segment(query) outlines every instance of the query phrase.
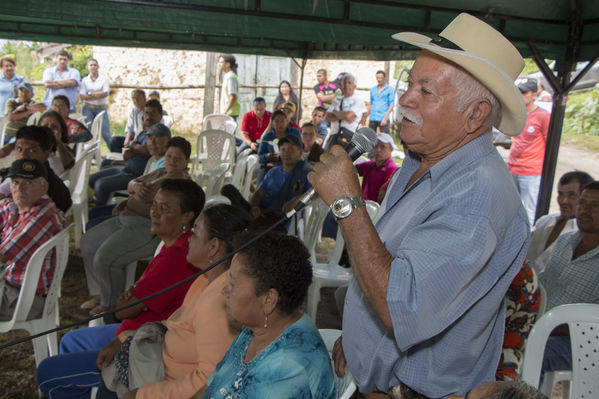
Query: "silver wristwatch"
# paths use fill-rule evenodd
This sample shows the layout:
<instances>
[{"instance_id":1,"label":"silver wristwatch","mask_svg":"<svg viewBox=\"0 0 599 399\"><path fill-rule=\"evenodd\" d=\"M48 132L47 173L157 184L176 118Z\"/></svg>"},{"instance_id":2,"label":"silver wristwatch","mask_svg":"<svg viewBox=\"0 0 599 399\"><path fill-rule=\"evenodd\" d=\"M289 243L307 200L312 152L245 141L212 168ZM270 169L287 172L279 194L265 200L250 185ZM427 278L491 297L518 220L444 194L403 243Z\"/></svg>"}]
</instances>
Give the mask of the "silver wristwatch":
<instances>
[{"instance_id":1,"label":"silver wristwatch","mask_svg":"<svg viewBox=\"0 0 599 399\"><path fill-rule=\"evenodd\" d=\"M343 219L348 217L352 213L354 209L365 205L365 202L361 196L354 196L350 197L346 196L340 196L331 202L330 208L333 214L336 219Z\"/></svg>"}]
</instances>

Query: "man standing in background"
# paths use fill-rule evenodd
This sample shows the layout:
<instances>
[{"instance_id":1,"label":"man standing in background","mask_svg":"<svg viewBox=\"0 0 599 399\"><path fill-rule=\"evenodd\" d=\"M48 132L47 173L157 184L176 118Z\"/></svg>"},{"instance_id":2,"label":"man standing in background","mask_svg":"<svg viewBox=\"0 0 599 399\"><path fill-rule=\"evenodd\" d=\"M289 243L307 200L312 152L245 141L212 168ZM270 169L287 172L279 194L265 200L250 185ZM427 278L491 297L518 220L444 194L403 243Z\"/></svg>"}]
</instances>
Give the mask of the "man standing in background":
<instances>
[{"instance_id":1,"label":"man standing in background","mask_svg":"<svg viewBox=\"0 0 599 399\"><path fill-rule=\"evenodd\" d=\"M61 50L56 57L56 66L45 69L43 73L43 83L47 90L44 98L44 102L49 109L53 99L56 95L62 94L69 99L70 107L70 112L75 112L78 91L77 90L81 80L80 74L77 69L68 67L68 63L72 58L71 54L65 50Z\"/></svg>"},{"instance_id":2,"label":"man standing in background","mask_svg":"<svg viewBox=\"0 0 599 399\"><path fill-rule=\"evenodd\" d=\"M536 79L523 77L518 79L516 83L522 95L527 112L526 124L522 132L517 136L513 140L507 164L516 184L529 219L530 226L534 226L536 207L541 179L545 151L545 147L550 118L550 114L536 105L535 100L537 96L538 84Z\"/></svg>"},{"instance_id":3,"label":"man standing in background","mask_svg":"<svg viewBox=\"0 0 599 399\"><path fill-rule=\"evenodd\" d=\"M370 93L369 127L376 132L378 127L381 133L389 133L389 127L388 118L392 111L394 106L395 96L394 89L386 83L386 73L380 69L376 74L377 85L371 88Z\"/></svg>"}]
</instances>

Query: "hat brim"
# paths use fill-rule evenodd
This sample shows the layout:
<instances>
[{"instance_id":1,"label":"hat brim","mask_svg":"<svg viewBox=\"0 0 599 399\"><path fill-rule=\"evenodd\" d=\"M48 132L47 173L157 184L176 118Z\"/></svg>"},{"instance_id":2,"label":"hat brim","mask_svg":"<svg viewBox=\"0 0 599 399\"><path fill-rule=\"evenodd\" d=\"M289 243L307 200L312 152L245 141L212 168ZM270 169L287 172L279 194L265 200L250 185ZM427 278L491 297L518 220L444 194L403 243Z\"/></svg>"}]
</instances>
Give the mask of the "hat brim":
<instances>
[{"instance_id":1,"label":"hat brim","mask_svg":"<svg viewBox=\"0 0 599 399\"><path fill-rule=\"evenodd\" d=\"M483 57L464 51L445 48L432 43L430 37L412 32L403 32L392 35L392 38L432 52L460 66L472 75L496 96L502 107L502 117L496 128L508 136L515 136L521 133L524 127L526 119L526 110L521 93L510 77L493 63Z\"/></svg>"}]
</instances>

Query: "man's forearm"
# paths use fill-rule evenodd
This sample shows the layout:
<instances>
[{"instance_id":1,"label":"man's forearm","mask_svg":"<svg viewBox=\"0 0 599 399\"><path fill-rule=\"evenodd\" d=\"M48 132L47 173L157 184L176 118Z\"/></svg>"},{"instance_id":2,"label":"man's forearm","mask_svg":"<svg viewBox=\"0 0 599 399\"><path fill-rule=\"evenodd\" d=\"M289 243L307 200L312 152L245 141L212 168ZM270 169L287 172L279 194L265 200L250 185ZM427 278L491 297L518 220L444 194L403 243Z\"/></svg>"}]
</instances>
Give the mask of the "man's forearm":
<instances>
[{"instance_id":1,"label":"man's forearm","mask_svg":"<svg viewBox=\"0 0 599 399\"><path fill-rule=\"evenodd\" d=\"M252 142L250 138L249 137L249 132L243 131L242 132L242 137L241 138L243 142L249 146Z\"/></svg>"},{"instance_id":2,"label":"man's forearm","mask_svg":"<svg viewBox=\"0 0 599 399\"><path fill-rule=\"evenodd\" d=\"M356 209L348 218L339 220L338 224L342 230L354 275L371 306L377 314L387 331L394 331L386 299L389 281L390 271L393 256L386 250L364 206Z\"/></svg>"},{"instance_id":3,"label":"man's forearm","mask_svg":"<svg viewBox=\"0 0 599 399\"><path fill-rule=\"evenodd\" d=\"M64 88L73 86L77 85L77 81L74 79L58 79L60 80L56 80L47 82L48 83L53 83L53 87L50 88Z\"/></svg>"},{"instance_id":4,"label":"man's forearm","mask_svg":"<svg viewBox=\"0 0 599 399\"><path fill-rule=\"evenodd\" d=\"M340 119L337 115L337 111L330 111L325 114L325 121L330 122L334 122L339 120Z\"/></svg>"}]
</instances>

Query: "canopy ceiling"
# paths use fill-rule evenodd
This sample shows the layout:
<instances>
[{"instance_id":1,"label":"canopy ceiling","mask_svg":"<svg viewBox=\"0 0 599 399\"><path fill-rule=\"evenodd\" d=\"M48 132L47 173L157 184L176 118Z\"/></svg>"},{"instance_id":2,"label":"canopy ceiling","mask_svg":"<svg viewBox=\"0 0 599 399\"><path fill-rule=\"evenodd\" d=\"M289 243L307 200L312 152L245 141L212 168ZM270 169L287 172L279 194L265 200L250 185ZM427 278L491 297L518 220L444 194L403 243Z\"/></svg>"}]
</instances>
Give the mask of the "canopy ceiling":
<instances>
[{"instance_id":1,"label":"canopy ceiling","mask_svg":"<svg viewBox=\"0 0 599 399\"><path fill-rule=\"evenodd\" d=\"M204 50L222 52L260 54L301 58L341 58L387 60L415 58L415 50L390 38L393 33L407 30L433 34L439 33L460 11L466 11L488 22L506 35L526 58L532 56L530 42L548 59L564 59L568 47L576 60L592 60L599 52L599 2L592 0L454 0L450 2L439 0L394 0L378 1L356 0L177 0L166 1L145 0L5 0L0 7L0 38L117 46Z\"/></svg>"}]
</instances>

